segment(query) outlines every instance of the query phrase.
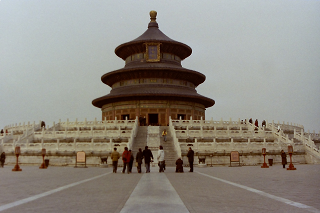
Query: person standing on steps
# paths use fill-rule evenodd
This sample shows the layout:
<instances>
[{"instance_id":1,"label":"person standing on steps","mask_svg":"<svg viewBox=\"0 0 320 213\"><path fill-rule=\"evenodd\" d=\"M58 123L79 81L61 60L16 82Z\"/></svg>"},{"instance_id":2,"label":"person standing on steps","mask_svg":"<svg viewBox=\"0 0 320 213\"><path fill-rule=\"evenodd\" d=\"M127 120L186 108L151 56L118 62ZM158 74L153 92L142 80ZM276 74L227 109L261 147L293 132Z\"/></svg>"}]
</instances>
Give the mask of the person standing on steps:
<instances>
[{"instance_id":1,"label":"person standing on steps","mask_svg":"<svg viewBox=\"0 0 320 213\"><path fill-rule=\"evenodd\" d=\"M130 152L129 152L127 147L123 148L125 149L123 153L122 154L123 165L123 169L122 173L126 173L125 172L127 166L127 172L129 175L129 168L130 156Z\"/></svg>"},{"instance_id":2,"label":"person standing on steps","mask_svg":"<svg viewBox=\"0 0 320 213\"><path fill-rule=\"evenodd\" d=\"M190 146L189 149L189 150L187 154L188 159L190 168L189 172L193 172L193 168L194 156L194 152Z\"/></svg>"},{"instance_id":3,"label":"person standing on steps","mask_svg":"<svg viewBox=\"0 0 320 213\"><path fill-rule=\"evenodd\" d=\"M116 173L117 172L118 160L120 157L120 155L118 151L117 152L117 148L114 148L114 150L111 154L111 159L113 163L113 173Z\"/></svg>"},{"instance_id":4,"label":"person standing on steps","mask_svg":"<svg viewBox=\"0 0 320 213\"><path fill-rule=\"evenodd\" d=\"M141 166L143 158L143 153L140 147L139 150L139 151L136 155L136 162L138 163L137 167L138 173L141 173Z\"/></svg>"},{"instance_id":5,"label":"person standing on steps","mask_svg":"<svg viewBox=\"0 0 320 213\"><path fill-rule=\"evenodd\" d=\"M167 132L165 128L162 133L162 134L164 141L165 142L166 142Z\"/></svg>"},{"instance_id":6,"label":"person standing on steps","mask_svg":"<svg viewBox=\"0 0 320 213\"><path fill-rule=\"evenodd\" d=\"M145 150L143 152L143 156L145 160L146 172L146 173L150 173L150 166L151 158L153 161L153 155L150 149L148 149L148 146L145 146Z\"/></svg>"},{"instance_id":7,"label":"person standing on steps","mask_svg":"<svg viewBox=\"0 0 320 213\"><path fill-rule=\"evenodd\" d=\"M158 152L158 156L157 156L159 168L159 172L164 172L164 151L162 146L160 146Z\"/></svg>"}]
</instances>

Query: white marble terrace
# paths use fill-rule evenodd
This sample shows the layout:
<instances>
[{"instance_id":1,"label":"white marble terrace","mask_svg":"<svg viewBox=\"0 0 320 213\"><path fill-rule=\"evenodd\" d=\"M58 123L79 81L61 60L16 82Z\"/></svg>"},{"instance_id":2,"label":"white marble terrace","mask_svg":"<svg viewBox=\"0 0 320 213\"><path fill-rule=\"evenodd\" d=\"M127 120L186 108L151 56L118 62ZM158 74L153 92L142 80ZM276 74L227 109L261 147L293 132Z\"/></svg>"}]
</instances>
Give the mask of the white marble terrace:
<instances>
[{"instance_id":1,"label":"white marble terrace","mask_svg":"<svg viewBox=\"0 0 320 213\"><path fill-rule=\"evenodd\" d=\"M196 155L219 155L223 154L226 156L232 151L238 151L242 154L250 157L255 155L260 158L262 148L266 148L268 153L278 154L281 149L287 150L288 145L293 145L294 152L298 154L297 159L300 163L320 163L320 152L312 139L319 138L320 133L305 133L302 125L285 123L275 123L266 121L266 126L261 127L261 120L258 128L248 122L245 124L238 119L237 121L225 121L221 119L220 121L206 120L173 120L170 117L168 132L172 137L175 150L178 156L184 156L191 145L195 151ZM115 146L121 151L125 146L132 148L138 129L138 117L134 120L122 120L86 121L70 121L54 123L50 126L48 125L44 128L40 128L41 123L30 122L21 124L9 125L4 128L4 134L0 136L0 151L4 151L13 157L15 146L21 146L21 156L39 159L42 147L46 149L48 154L54 158L57 165L61 163L61 157L69 157L68 163L73 161L74 156L77 151L84 151L92 158L91 164L99 164L99 158L103 156L108 156ZM282 129L278 133L278 126ZM25 160L25 164L31 161Z\"/></svg>"}]
</instances>

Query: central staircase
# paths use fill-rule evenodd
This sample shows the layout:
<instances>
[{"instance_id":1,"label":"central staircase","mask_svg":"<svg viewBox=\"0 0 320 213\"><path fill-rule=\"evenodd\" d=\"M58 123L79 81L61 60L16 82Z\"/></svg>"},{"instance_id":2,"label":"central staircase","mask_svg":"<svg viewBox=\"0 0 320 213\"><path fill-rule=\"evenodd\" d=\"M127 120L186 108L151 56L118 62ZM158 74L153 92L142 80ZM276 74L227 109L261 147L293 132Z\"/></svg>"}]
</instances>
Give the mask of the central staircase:
<instances>
[{"instance_id":1,"label":"central staircase","mask_svg":"<svg viewBox=\"0 0 320 213\"><path fill-rule=\"evenodd\" d=\"M165 153L165 161L167 166L175 166L175 163L178 157L175 150L171 133L169 128L164 126L160 126L159 131L160 141L160 145L162 145ZM132 152L135 158L137 151L138 153L139 148L143 149L142 150L142 152L147 144L147 142L148 126L139 126L138 129L134 142L132 146ZM167 140L165 143L162 136L162 132L165 128L167 132ZM157 156L154 156L154 159L157 159Z\"/></svg>"},{"instance_id":2,"label":"central staircase","mask_svg":"<svg viewBox=\"0 0 320 213\"><path fill-rule=\"evenodd\" d=\"M166 166L175 166L175 163L178 158L173 142L173 141L170 130L169 128L164 126L163 128L161 125L160 130L160 138L161 136L160 145L164 146L163 147L163 149L165 153L165 158ZM165 143L162 136L162 133L165 128L167 132L167 140Z\"/></svg>"},{"instance_id":3,"label":"central staircase","mask_svg":"<svg viewBox=\"0 0 320 213\"><path fill-rule=\"evenodd\" d=\"M147 136L148 126L138 126L138 129L137 134L134 140L134 142L132 146L132 152L135 158L136 156L136 155L139 150L140 147L142 151L144 150L146 145L147 145Z\"/></svg>"}]
</instances>

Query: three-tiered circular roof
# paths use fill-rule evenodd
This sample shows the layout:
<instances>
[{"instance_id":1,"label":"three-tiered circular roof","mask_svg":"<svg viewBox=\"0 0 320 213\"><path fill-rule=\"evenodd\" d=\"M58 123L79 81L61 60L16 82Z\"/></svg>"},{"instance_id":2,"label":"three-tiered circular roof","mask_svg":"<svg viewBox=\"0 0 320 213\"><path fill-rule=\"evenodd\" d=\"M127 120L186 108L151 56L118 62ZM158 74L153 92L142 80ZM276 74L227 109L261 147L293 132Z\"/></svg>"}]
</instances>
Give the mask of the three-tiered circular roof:
<instances>
[{"instance_id":1,"label":"three-tiered circular roof","mask_svg":"<svg viewBox=\"0 0 320 213\"><path fill-rule=\"evenodd\" d=\"M189 101L203 104L206 108L214 105L216 101L198 94L194 88L179 85L175 85L156 83L158 84L142 84L116 87L111 90L110 94L103 96L92 101L92 104L97 107L102 108L103 105L120 101L137 100L170 100ZM101 77L102 82L112 87L117 83L120 82L136 79L147 79L151 78L160 79L171 79L180 80L192 83L195 87L204 82L205 80L205 75L193 70L186 69L181 66L181 62L166 60L162 58L156 62L149 62L144 58L141 60L125 64L124 68L107 73ZM161 54L170 54L177 57L182 60L191 55L192 49L187 45L171 39L159 30L158 24L156 21L156 12L151 10L150 14L151 20L146 31L140 36L132 41L121 44L115 50L116 55L124 60L136 54L142 54L146 55L146 43L156 43L160 45L160 50Z\"/></svg>"}]
</instances>

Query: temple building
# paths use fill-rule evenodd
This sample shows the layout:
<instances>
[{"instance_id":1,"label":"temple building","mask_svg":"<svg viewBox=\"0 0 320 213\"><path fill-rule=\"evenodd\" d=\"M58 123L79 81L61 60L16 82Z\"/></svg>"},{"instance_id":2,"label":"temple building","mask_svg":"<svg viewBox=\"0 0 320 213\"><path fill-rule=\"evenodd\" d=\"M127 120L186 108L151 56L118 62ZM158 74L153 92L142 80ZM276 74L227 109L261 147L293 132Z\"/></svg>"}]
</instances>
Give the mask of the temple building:
<instances>
[{"instance_id":1,"label":"temple building","mask_svg":"<svg viewBox=\"0 0 320 213\"><path fill-rule=\"evenodd\" d=\"M201 167L209 165L248 165L252 166L261 165L266 168L266 158L270 164L282 164L281 149L290 154L290 161L291 169L295 169L291 161L295 164L320 163L320 133L305 132L303 125L275 122L266 120L260 124L241 120L224 120L216 121L205 118L205 109L214 105L215 101L197 93L196 87L205 81L205 76L199 72L181 67L181 61L191 55L192 49L188 46L180 42L172 40L160 31L156 19L156 11L150 11L151 20L146 31L136 39L118 46L115 50L116 55L125 61L125 67L102 75L101 81L112 88L109 94L93 100L92 104L102 110L102 120L85 121L65 121L53 122L52 126L46 125L43 121L6 125L0 135L0 153L5 152L7 156L6 163L17 164L16 150L19 150L19 162L23 164L36 165L44 161L44 152L48 164L60 166L77 166L77 162L85 165L107 167L112 165L111 153L116 147L120 152L126 147L132 150L133 156L143 147L148 146L153 153L155 160L152 165L156 167L159 145L164 147L166 166L175 166L176 161L180 156L184 162L188 162L187 154L190 147L194 150L194 165ZM165 129L167 133L166 141L162 135ZM82 155L81 162L78 158L78 152Z\"/></svg>"},{"instance_id":2,"label":"temple building","mask_svg":"<svg viewBox=\"0 0 320 213\"><path fill-rule=\"evenodd\" d=\"M214 100L203 96L197 93L196 87L205 81L205 76L199 72L181 67L181 61L191 55L192 49L187 45L171 39L160 31L156 19L157 11L150 11L150 17L151 21L148 25L148 29L139 37L129 42L119 45L115 50L115 54L124 60L125 64L124 68L109 72L105 74L101 77L101 81L112 88L109 94L92 101L92 104L102 110L102 120L131 120L139 116L140 125L159 125L164 126L169 124L169 115L173 119L189 120L191 118L196 120L205 119L205 110L215 104Z\"/></svg>"}]
</instances>

